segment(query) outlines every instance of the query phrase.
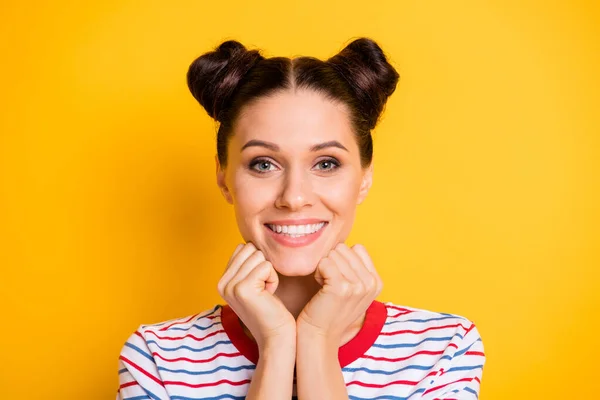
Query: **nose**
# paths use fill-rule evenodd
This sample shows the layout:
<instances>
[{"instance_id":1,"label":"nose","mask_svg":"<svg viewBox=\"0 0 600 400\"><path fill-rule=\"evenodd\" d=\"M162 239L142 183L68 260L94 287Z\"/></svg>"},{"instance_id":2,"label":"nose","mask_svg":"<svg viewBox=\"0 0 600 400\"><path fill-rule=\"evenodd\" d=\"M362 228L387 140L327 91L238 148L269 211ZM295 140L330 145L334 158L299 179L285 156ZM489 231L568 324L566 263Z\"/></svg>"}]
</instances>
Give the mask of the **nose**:
<instances>
[{"instance_id":1,"label":"nose","mask_svg":"<svg viewBox=\"0 0 600 400\"><path fill-rule=\"evenodd\" d=\"M310 206L314 203L314 192L312 187L312 183L309 176L306 176L306 172L299 169L293 170L288 169L287 173L283 177L281 189L275 203L276 208L286 208L292 211L301 210L303 207Z\"/></svg>"}]
</instances>

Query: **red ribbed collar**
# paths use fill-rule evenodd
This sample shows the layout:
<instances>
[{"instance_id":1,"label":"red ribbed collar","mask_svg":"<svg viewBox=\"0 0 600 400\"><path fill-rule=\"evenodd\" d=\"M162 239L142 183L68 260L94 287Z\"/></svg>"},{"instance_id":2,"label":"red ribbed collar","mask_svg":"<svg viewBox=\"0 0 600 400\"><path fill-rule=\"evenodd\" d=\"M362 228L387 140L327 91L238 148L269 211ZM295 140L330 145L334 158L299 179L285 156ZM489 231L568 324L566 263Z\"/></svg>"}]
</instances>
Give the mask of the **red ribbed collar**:
<instances>
[{"instance_id":1,"label":"red ribbed collar","mask_svg":"<svg viewBox=\"0 0 600 400\"><path fill-rule=\"evenodd\" d=\"M364 323L357 335L348 342L339 348L338 355L339 362L342 368L359 358L374 344L383 327L387 317L387 309L383 303L375 300L371 304L367 310ZM237 316L229 305L223 305L221 313L221 319L224 330L237 350L254 364L258 363L259 356L258 345L251 338L246 335L240 322Z\"/></svg>"}]
</instances>

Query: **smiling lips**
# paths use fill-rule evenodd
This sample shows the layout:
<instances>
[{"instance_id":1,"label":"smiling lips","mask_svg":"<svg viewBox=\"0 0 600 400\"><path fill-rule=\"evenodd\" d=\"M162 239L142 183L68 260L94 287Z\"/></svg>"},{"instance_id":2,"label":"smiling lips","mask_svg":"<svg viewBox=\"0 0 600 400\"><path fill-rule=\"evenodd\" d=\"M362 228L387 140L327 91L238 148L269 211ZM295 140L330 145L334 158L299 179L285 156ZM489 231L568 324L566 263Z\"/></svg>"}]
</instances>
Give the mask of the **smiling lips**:
<instances>
[{"instance_id":1,"label":"smiling lips","mask_svg":"<svg viewBox=\"0 0 600 400\"><path fill-rule=\"evenodd\" d=\"M279 243L285 246L292 247L301 247L312 243L320 236L324 229L329 224L326 221L313 219L307 219L303 220L289 220L275 221L265 224L265 227L270 235Z\"/></svg>"}]
</instances>

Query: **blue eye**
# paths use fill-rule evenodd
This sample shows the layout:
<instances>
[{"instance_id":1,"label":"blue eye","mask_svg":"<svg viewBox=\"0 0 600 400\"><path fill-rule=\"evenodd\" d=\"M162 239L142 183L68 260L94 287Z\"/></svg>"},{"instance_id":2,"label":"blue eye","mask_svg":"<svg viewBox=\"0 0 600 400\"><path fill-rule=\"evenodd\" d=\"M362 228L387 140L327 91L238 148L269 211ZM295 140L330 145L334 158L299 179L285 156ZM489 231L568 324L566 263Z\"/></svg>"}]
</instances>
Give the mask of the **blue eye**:
<instances>
[{"instance_id":1,"label":"blue eye","mask_svg":"<svg viewBox=\"0 0 600 400\"><path fill-rule=\"evenodd\" d=\"M340 164L336 159L330 158L331 159L327 159L319 161L315 166L319 166L318 170L324 171L328 172L336 169L339 168Z\"/></svg>"},{"instance_id":2,"label":"blue eye","mask_svg":"<svg viewBox=\"0 0 600 400\"><path fill-rule=\"evenodd\" d=\"M250 168L251 169L259 173L265 173L270 171L274 169L274 166L272 162L268 160L264 159L259 159L252 161L249 166Z\"/></svg>"}]
</instances>

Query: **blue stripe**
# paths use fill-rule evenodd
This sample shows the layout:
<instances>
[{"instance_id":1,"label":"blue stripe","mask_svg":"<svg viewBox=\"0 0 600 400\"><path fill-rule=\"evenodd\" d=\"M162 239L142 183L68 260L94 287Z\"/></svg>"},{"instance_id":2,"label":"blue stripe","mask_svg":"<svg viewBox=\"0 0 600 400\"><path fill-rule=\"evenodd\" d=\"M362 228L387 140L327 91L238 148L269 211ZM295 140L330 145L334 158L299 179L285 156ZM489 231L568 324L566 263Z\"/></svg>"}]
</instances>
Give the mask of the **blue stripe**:
<instances>
[{"instance_id":1,"label":"blue stripe","mask_svg":"<svg viewBox=\"0 0 600 400\"><path fill-rule=\"evenodd\" d=\"M230 340L223 341L219 341L210 346L198 349L183 345L178 347L173 348L169 348L161 347L157 342L153 340L150 340L147 342L149 346L149 344L153 344L159 348L164 351L176 351L182 349L190 350L191 351L196 352L200 352L212 349L213 348L220 344L232 344Z\"/></svg>"},{"instance_id":2,"label":"blue stripe","mask_svg":"<svg viewBox=\"0 0 600 400\"><path fill-rule=\"evenodd\" d=\"M173 327L168 330L170 331L186 331L190 329L191 328L195 328L202 331L209 329L216 325L221 325L221 321L215 321L210 325L206 327L198 326L200 325L195 324L190 327L186 328L180 327Z\"/></svg>"},{"instance_id":3,"label":"blue stripe","mask_svg":"<svg viewBox=\"0 0 600 400\"><path fill-rule=\"evenodd\" d=\"M126 342L125 345L126 346L133 349L154 363L155 362L152 356L145 352L143 350L136 346L130 343Z\"/></svg>"},{"instance_id":4,"label":"blue stripe","mask_svg":"<svg viewBox=\"0 0 600 400\"><path fill-rule=\"evenodd\" d=\"M147 389L145 388L141 388L148 394L144 396L138 396L125 398L122 400L137 400L148 399L161 400L160 397L157 396Z\"/></svg>"},{"instance_id":5,"label":"blue stripe","mask_svg":"<svg viewBox=\"0 0 600 400\"><path fill-rule=\"evenodd\" d=\"M184 318L166 321L158 323L141 325L140 329L153 328L157 328L165 326L172 323L182 323L185 318L184 316ZM221 306L222 305L216 305L216 306L211 309L211 310L206 312L204 315L200 315L196 318L198 319L207 317L215 313ZM171 329L167 329L168 332Z\"/></svg>"},{"instance_id":6,"label":"blue stripe","mask_svg":"<svg viewBox=\"0 0 600 400\"><path fill-rule=\"evenodd\" d=\"M420 388L407 397L401 397L389 395L367 398L363 398L355 396L349 396L349 400L407 400L409 399L416 394L424 392L425 390L424 388Z\"/></svg>"},{"instance_id":7,"label":"blue stripe","mask_svg":"<svg viewBox=\"0 0 600 400\"><path fill-rule=\"evenodd\" d=\"M358 371L374 374L392 375L402 371L410 369L425 370L429 370L433 368L433 366L410 365L393 371L374 370L366 368L343 368L342 371L349 372L360 372Z\"/></svg>"},{"instance_id":8,"label":"blue stripe","mask_svg":"<svg viewBox=\"0 0 600 400\"><path fill-rule=\"evenodd\" d=\"M422 323L426 322L442 320L451 319L456 319L455 317L451 316L446 316L442 317L433 318L425 319L411 319L399 321L395 321L387 322L383 325L392 325L398 323L415 322Z\"/></svg>"},{"instance_id":9,"label":"blue stripe","mask_svg":"<svg viewBox=\"0 0 600 400\"><path fill-rule=\"evenodd\" d=\"M383 344L376 344L378 343L373 344L373 347L382 348L386 349L393 348L415 347L427 341L448 341L452 339L452 337L430 337L432 338L427 338L419 342L415 343L407 343L391 344L387 345Z\"/></svg>"},{"instance_id":10,"label":"blue stripe","mask_svg":"<svg viewBox=\"0 0 600 400\"><path fill-rule=\"evenodd\" d=\"M451 316L465 320L466 320L466 318L459 315L449 313L445 313L439 312L438 314L447 316Z\"/></svg>"},{"instance_id":11,"label":"blue stripe","mask_svg":"<svg viewBox=\"0 0 600 400\"><path fill-rule=\"evenodd\" d=\"M118 372L118 374L121 374L127 371L127 368L122 368L124 369L120 369Z\"/></svg>"},{"instance_id":12,"label":"blue stripe","mask_svg":"<svg viewBox=\"0 0 600 400\"><path fill-rule=\"evenodd\" d=\"M253 370L257 367L254 365L244 365L237 367L219 366L218 368L208 371L190 371L181 369L177 370L174 370L162 367L158 367L158 371L164 371L174 373L182 373L192 375L198 375L211 374L224 369L230 371L251 370Z\"/></svg>"},{"instance_id":13,"label":"blue stripe","mask_svg":"<svg viewBox=\"0 0 600 400\"><path fill-rule=\"evenodd\" d=\"M461 355L467 352L477 341L476 341L464 349L456 352L454 355L454 357L460 356Z\"/></svg>"},{"instance_id":14,"label":"blue stripe","mask_svg":"<svg viewBox=\"0 0 600 400\"><path fill-rule=\"evenodd\" d=\"M471 387L465 387L464 390L471 393L475 395L478 400L479 395L478 394L475 390L470 388Z\"/></svg>"},{"instance_id":15,"label":"blue stripe","mask_svg":"<svg viewBox=\"0 0 600 400\"><path fill-rule=\"evenodd\" d=\"M444 372L446 373L458 371L471 370L478 369L482 369L483 367L483 365L474 365L476 366L471 366L453 367Z\"/></svg>"}]
</instances>

